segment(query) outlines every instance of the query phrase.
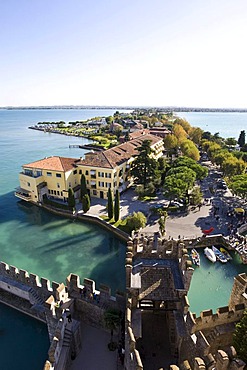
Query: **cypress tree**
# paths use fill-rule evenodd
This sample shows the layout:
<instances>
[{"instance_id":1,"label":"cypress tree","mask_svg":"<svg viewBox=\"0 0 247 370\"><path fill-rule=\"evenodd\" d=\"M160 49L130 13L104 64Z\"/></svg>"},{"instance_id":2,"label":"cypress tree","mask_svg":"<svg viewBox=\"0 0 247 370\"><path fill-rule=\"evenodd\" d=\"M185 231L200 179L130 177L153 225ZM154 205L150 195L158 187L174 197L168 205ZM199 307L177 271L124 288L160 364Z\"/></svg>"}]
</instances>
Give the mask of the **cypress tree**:
<instances>
[{"instance_id":1,"label":"cypress tree","mask_svg":"<svg viewBox=\"0 0 247 370\"><path fill-rule=\"evenodd\" d=\"M110 188L108 188L107 196L108 200L107 205L108 214L108 218L111 219L113 218L113 203L112 192Z\"/></svg>"},{"instance_id":2,"label":"cypress tree","mask_svg":"<svg viewBox=\"0 0 247 370\"><path fill-rule=\"evenodd\" d=\"M120 213L120 199L119 192L117 189L116 191L114 203L114 219L116 223L119 219Z\"/></svg>"},{"instance_id":3,"label":"cypress tree","mask_svg":"<svg viewBox=\"0 0 247 370\"><path fill-rule=\"evenodd\" d=\"M88 212L88 211L90 208L90 199L88 194L85 194L82 199L82 208L84 213Z\"/></svg>"},{"instance_id":4,"label":"cypress tree","mask_svg":"<svg viewBox=\"0 0 247 370\"><path fill-rule=\"evenodd\" d=\"M86 179L84 174L81 175L80 191L80 199L82 203L83 196L88 194L86 183Z\"/></svg>"},{"instance_id":5,"label":"cypress tree","mask_svg":"<svg viewBox=\"0 0 247 370\"><path fill-rule=\"evenodd\" d=\"M68 206L74 210L75 206L75 199L73 190L70 187L68 190Z\"/></svg>"}]
</instances>

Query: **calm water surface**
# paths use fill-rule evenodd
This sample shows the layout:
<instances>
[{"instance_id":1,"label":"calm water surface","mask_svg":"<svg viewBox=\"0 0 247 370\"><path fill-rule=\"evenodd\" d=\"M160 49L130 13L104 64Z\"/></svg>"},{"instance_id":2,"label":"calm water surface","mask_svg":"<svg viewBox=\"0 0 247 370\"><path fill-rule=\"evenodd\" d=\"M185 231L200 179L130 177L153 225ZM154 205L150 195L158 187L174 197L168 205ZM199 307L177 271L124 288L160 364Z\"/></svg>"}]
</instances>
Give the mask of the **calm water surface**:
<instances>
[{"instance_id":1,"label":"calm water surface","mask_svg":"<svg viewBox=\"0 0 247 370\"><path fill-rule=\"evenodd\" d=\"M241 130L247 130L247 113L227 112L192 112L179 112L176 114L180 117L184 118L194 127L199 127L205 131L208 131L214 134L218 132L221 137L226 138L232 137L238 139Z\"/></svg>"},{"instance_id":2,"label":"calm water surface","mask_svg":"<svg viewBox=\"0 0 247 370\"><path fill-rule=\"evenodd\" d=\"M49 347L49 338L47 328L45 324L19 312L5 305L0 304L0 347L1 369L4 370L12 370L16 369L21 370L42 370L46 359L47 359L47 354Z\"/></svg>"}]
</instances>

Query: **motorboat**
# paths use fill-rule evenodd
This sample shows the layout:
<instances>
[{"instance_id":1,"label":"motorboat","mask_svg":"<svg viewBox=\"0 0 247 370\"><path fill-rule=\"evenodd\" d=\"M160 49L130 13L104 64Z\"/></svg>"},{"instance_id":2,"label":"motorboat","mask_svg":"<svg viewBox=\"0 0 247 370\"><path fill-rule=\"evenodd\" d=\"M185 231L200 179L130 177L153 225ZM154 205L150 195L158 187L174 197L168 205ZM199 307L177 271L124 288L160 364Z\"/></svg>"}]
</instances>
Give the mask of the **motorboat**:
<instances>
[{"instance_id":1,"label":"motorboat","mask_svg":"<svg viewBox=\"0 0 247 370\"><path fill-rule=\"evenodd\" d=\"M215 263L216 261L216 256L212 249L208 248L207 246L204 250L204 253L207 258L212 262Z\"/></svg>"},{"instance_id":2,"label":"motorboat","mask_svg":"<svg viewBox=\"0 0 247 370\"><path fill-rule=\"evenodd\" d=\"M219 249L214 246L212 246L212 250L214 253L216 257L216 259L223 263L226 263L228 261L225 255L221 252L220 251Z\"/></svg>"},{"instance_id":3,"label":"motorboat","mask_svg":"<svg viewBox=\"0 0 247 370\"><path fill-rule=\"evenodd\" d=\"M200 256L198 252L196 251L197 250L193 248L191 251L191 258L194 265L199 266L200 266Z\"/></svg>"},{"instance_id":4,"label":"motorboat","mask_svg":"<svg viewBox=\"0 0 247 370\"><path fill-rule=\"evenodd\" d=\"M220 250L221 253L225 255L224 256L227 258L228 262L230 260L232 260L232 258L230 254L225 248L221 247Z\"/></svg>"}]
</instances>

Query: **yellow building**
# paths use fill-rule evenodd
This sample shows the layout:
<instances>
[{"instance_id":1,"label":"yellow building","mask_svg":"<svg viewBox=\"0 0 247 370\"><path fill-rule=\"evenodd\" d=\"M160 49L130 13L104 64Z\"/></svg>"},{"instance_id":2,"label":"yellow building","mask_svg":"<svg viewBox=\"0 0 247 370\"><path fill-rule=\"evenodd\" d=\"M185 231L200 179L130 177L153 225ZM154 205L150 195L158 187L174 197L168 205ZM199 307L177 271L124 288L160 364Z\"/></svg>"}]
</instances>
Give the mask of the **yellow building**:
<instances>
[{"instance_id":1,"label":"yellow building","mask_svg":"<svg viewBox=\"0 0 247 370\"><path fill-rule=\"evenodd\" d=\"M85 159L81 159L77 164L78 167L85 176L88 188L92 197L95 197L107 199L107 192L110 187L114 193L118 189L120 193L122 192L133 183L133 179L130 174L131 164L138 153L137 148L139 148L144 140L150 140L153 151L152 155L156 160L163 155L163 140L160 138L150 134L143 134L142 135L142 130L136 138L124 143L104 151L85 154Z\"/></svg>"},{"instance_id":2,"label":"yellow building","mask_svg":"<svg viewBox=\"0 0 247 370\"><path fill-rule=\"evenodd\" d=\"M54 156L52 157L48 157L22 166L22 171L19 175L20 187L16 190L15 195L24 200L38 203L43 201L43 196L46 194L49 198L62 201L67 201L69 187L79 191L75 188L79 186L77 173L78 171L76 164L78 159Z\"/></svg>"},{"instance_id":3,"label":"yellow building","mask_svg":"<svg viewBox=\"0 0 247 370\"><path fill-rule=\"evenodd\" d=\"M75 198L78 199L80 194L80 184L81 174L85 175L88 190L91 196L100 198L107 199L107 192L110 187L114 193L118 189L120 193L133 183L130 173L131 164L138 153L137 148L141 146L144 140L150 140L153 151L152 155L156 160L163 155L163 140L156 136L144 133L140 131L139 136L135 134L136 138L112 148L101 152L94 152L86 153L84 159L80 159L59 157L50 157L27 164L22 166L22 171L19 176L20 186L15 193L16 196L24 200L38 203L43 201L44 195L52 199L66 202L68 197L68 188L74 189Z\"/></svg>"}]
</instances>

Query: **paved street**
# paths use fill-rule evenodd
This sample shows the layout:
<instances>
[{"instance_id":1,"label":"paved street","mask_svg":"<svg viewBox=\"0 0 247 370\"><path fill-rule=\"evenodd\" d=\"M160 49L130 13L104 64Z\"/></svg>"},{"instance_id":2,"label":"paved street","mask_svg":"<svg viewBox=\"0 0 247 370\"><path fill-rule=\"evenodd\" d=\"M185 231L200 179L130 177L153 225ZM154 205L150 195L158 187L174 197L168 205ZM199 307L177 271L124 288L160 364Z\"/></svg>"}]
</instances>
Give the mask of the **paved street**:
<instances>
[{"instance_id":1,"label":"paved street","mask_svg":"<svg viewBox=\"0 0 247 370\"><path fill-rule=\"evenodd\" d=\"M193 238L202 236L202 230L208 229L214 227L213 234L222 233L226 236L229 232L228 227L231 222L233 226L237 223L238 219L227 217L227 211L231 208L241 206L239 198L233 197L229 190L224 192L219 190L214 193L211 192L215 186L217 181L221 176L216 169L211 168L208 177L202 181L200 185L203 193L203 198L207 200L200 209L191 207L185 211L179 211L168 216L166 223L166 236L176 238L180 237ZM136 194L133 189L129 189L125 193L121 194L121 199L120 203L121 209L121 217L123 218L134 212L141 211L146 215L150 214L149 209L156 204L167 204L167 200L161 195L151 202L139 201ZM107 215L106 205L107 200L92 198L91 208L88 214L99 215ZM150 216L147 225L142 231L151 233L159 231L158 217ZM218 207L217 214L215 214L215 207Z\"/></svg>"}]
</instances>

